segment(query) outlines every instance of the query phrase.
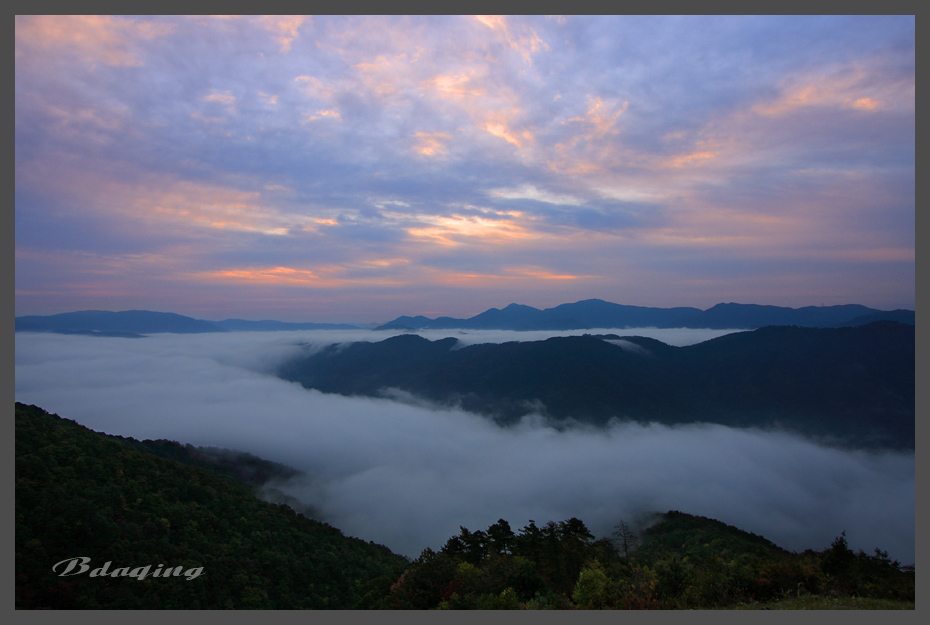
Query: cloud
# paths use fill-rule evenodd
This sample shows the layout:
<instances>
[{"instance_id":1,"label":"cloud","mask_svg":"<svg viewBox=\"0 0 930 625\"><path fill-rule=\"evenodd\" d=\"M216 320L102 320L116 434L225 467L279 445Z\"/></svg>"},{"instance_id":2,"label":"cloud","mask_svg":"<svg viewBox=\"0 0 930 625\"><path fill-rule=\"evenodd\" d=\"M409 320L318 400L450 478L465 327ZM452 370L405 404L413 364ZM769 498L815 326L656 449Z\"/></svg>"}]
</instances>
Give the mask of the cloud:
<instances>
[{"instance_id":1,"label":"cloud","mask_svg":"<svg viewBox=\"0 0 930 625\"><path fill-rule=\"evenodd\" d=\"M419 155L430 157L446 155L447 151L448 142L453 138L450 134L439 132L430 133L424 132L415 132L416 143L413 148Z\"/></svg>"},{"instance_id":2,"label":"cloud","mask_svg":"<svg viewBox=\"0 0 930 625\"><path fill-rule=\"evenodd\" d=\"M599 276L599 280L525 281L524 303L549 306L572 298L607 297L645 305L708 305L769 289L771 303L798 306L821 302L913 307L915 183L914 16L820 17L479 16L157 17L17 16L15 25L16 245L39 257L61 261L18 270L17 307L83 300L54 276L74 272L67 262L75 248L101 259L136 253L185 258L187 263L132 272L136 298L207 272L264 270L279 267L310 271L375 258L405 258L408 270L378 314L402 315L401 304L462 315L499 304L496 281L464 280L428 295L417 280L426 275L503 276L513 267L538 267L555 276ZM287 281L256 299L255 280L228 281L193 307L251 307L254 316L287 297ZM343 299L342 318L373 309L374 301ZM730 279L739 267L759 268L754 278ZM798 258L810 264L808 273L784 269ZM188 300L173 296L171 308L188 307Z\"/></svg>"},{"instance_id":3,"label":"cloud","mask_svg":"<svg viewBox=\"0 0 930 625\"><path fill-rule=\"evenodd\" d=\"M491 196L507 199L530 199L551 204L575 206L582 204L583 202L572 195L554 193L536 188L534 185L527 184L517 188L509 188L496 189L491 191Z\"/></svg>"},{"instance_id":4,"label":"cloud","mask_svg":"<svg viewBox=\"0 0 930 625\"><path fill-rule=\"evenodd\" d=\"M189 179L185 177L152 172L140 172L124 164L114 164L114 170L101 171L101 163L87 158L83 163L74 155L60 155L55 157L21 164L17 169L18 179L28 185L44 181L43 193L60 201L65 197L70 198L68 212L89 211L96 215L114 218L129 228L145 228L158 232L188 233L197 229L247 232L275 235L285 234L290 227L300 226L302 222L313 223L313 217L284 213L274 204L264 198L261 191L238 188L251 185L252 181L235 181L231 184L215 183ZM202 118L208 122L220 122L222 118Z\"/></svg>"},{"instance_id":5,"label":"cloud","mask_svg":"<svg viewBox=\"0 0 930 625\"><path fill-rule=\"evenodd\" d=\"M502 241L513 242L525 239L530 239L536 236L531 230L519 220L519 214L513 219L490 218L473 215L452 214L448 216L417 215L416 219L422 224L406 230L413 239L432 241L444 246L456 246L469 239L477 239L482 245Z\"/></svg>"},{"instance_id":6,"label":"cloud","mask_svg":"<svg viewBox=\"0 0 930 625\"><path fill-rule=\"evenodd\" d=\"M512 49L518 52L526 65L532 63L532 54L549 49L548 45L540 38L532 27L524 23L520 24L515 31L507 18L497 15L479 15L474 18L482 24L500 35Z\"/></svg>"},{"instance_id":7,"label":"cloud","mask_svg":"<svg viewBox=\"0 0 930 625\"><path fill-rule=\"evenodd\" d=\"M221 93L214 92L203 97L202 100L208 102L220 104L226 106L232 106L236 101L235 95L228 91Z\"/></svg>"},{"instance_id":8,"label":"cloud","mask_svg":"<svg viewBox=\"0 0 930 625\"><path fill-rule=\"evenodd\" d=\"M844 529L853 549L887 549L892 557L908 563L915 561L915 455L848 451L830 448L787 434L702 425L675 427L617 424L608 429L552 429L533 417L504 430L483 418L456 410L439 410L387 400L324 395L271 376L276 365L306 348L359 337L357 332L155 335L138 340L16 333L15 399L32 403L99 431L139 438L166 438L194 444L236 448L304 470L311 479L278 486L318 510L324 519L352 535L384 544L414 558L427 546L437 549L462 525L479 530L504 517L517 529L532 519L538 523L578 516L600 537L621 519L634 520L641 513L674 509L715 518L762 535L791 550L824 549ZM475 334L507 340L507 332ZM381 340L386 334L368 332L369 340Z\"/></svg>"},{"instance_id":9,"label":"cloud","mask_svg":"<svg viewBox=\"0 0 930 625\"><path fill-rule=\"evenodd\" d=\"M175 28L170 24L111 16L76 15L72 16L58 15L18 16L15 22L15 42L17 58L29 56L52 58L63 51L78 58L85 63L101 63L112 66L142 66L142 62L133 49L137 41L151 40L171 34Z\"/></svg>"},{"instance_id":10,"label":"cloud","mask_svg":"<svg viewBox=\"0 0 930 625\"><path fill-rule=\"evenodd\" d=\"M281 53L285 53L291 50L291 42L299 36L299 30L302 25L312 19L305 16L263 16L257 18L265 29L272 34L275 41L279 44Z\"/></svg>"},{"instance_id":11,"label":"cloud","mask_svg":"<svg viewBox=\"0 0 930 625\"><path fill-rule=\"evenodd\" d=\"M889 77L884 76L883 68L874 61L871 68L860 65L842 68L829 74L796 76L789 84L782 87L777 97L773 100L756 104L752 110L760 115L767 116L785 115L806 107L823 107L833 109L851 108L866 112L875 112L887 108L910 110L914 107L915 88L913 82L893 75Z\"/></svg>"}]
</instances>

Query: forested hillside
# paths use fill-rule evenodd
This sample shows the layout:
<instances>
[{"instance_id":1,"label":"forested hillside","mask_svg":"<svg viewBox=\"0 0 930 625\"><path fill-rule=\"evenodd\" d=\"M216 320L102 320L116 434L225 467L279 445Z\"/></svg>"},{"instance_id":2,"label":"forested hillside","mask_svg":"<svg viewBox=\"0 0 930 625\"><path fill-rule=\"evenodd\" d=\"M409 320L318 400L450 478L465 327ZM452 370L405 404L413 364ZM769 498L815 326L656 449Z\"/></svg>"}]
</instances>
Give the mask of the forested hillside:
<instances>
[{"instance_id":1,"label":"forested hillside","mask_svg":"<svg viewBox=\"0 0 930 625\"><path fill-rule=\"evenodd\" d=\"M501 424L510 424L529 412L541 412L557 422L572 420L603 426L612 418L669 424L704 422L740 427L780 427L861 447L914 448L915 387L915 326L886 321L850 328L811 328L775 326L731 334L688 347L674 347L646 337L590 336L553 337L548 340L462 346L454 337L433 341L414 335L402 335L379 342L335 345L283 365L278 375L310 388L347 395L390 395L391 389L399 389L441 404L455 405L494 417Z\"/></svg>"},{"instance_id":2,"label":"forested hillside","mask_svg":"<svg viewBox=\"0 0 930 625\"><path fill-rule=\"evenodd\" d=\"M597 540L578 518L538 525L533 521L516 533L503 518L485 530L471 531L463 527L459 535L451 537L438 552L427 549L381 597L372 592L363 602L364 607L406 609L694 609L751 607L788 598L809 601L842 600L844 606L914 609L914 572L876 549L874 555L851 552L842 533L827 550L791 554L761 537L714 520L674 511L655 516L646 527L637 530L621 520L612 536Z\"/></svg>"},{"instance_id":3,"label":"forested hillside","mask_svg":"<svg viewBox=\"0 0 930 625\"><path fill-rule=\"evenodd\" d=\"M395 580L408 561L382 546L344 536L339 529L298 515L289 507L259 501L245 483L222 474L231 470L212 471L202 459L199 467L155 455L138 441L106 436L32 406L16 404L16 525L15 554L17 608L121 608L125 609L190 608L349 608L380 579ZM51 568L60 561L77 557L90 557L89 566L100 567L111 560L110 571L125 567L182 567L185 572L202 566L202 573L191 580L184 576L135 578L126 576L57 575ZM155 443L165 454L190 458L183 446Z\"/></svg>"}]
</instances>

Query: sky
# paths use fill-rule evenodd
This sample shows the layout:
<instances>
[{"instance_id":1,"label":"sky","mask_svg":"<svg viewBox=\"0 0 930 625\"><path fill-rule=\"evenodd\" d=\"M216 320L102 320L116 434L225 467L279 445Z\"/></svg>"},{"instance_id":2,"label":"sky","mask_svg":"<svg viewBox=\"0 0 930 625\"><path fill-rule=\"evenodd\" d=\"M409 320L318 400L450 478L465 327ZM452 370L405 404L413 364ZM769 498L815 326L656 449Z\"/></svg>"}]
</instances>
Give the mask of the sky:
<instances>
[{"instance_id":1,"label":"sky","mask_svg":"<svg viewBox=\"0 0 930 625\"><path fill-rule=\"evenodd\" d=\"M382 323L403 314L466 317L513 302L543 308L593 297L630 305L710 307L721 302L802 306L858 303L885 310L915 307L915 16L676 17L612 16L269 17L15 16L15 311L18 316L90 309L170 311L199 318Z\"/></svg>"},{"instance_id":2,"label":"sky","mask_svg":"<svg viewBox=\"0 0 930 625\"><path fill-rule=\"evenodd\" d=\"M131 339L16 332L15 367L16 400L38 406L90 428L111 434L238 449L303 470L304 477L274 486L313 509L311 514L353 536L379 543L415 559L426 546L437 550L464 526L475 532L505 518L516 531L528 524L580 518L598 538L608 536L621 519L638 529L652 514L675 510L716 519L762 536L791 551L825 550L844 530L851 549L871 554L879 547L904 564L915 564L915 452L838 449L790 433L698 424L674 427L617 422L606 428L551 428L537 415L528 415L517 427L501 428L490 419L409 397L407 401L323 394L276 377L273 371L286 360L335 341L380 340L385 334L361 331L241 332L189 335L163 334ZM678 346L708 339L713 330L655 330L652 336ZM488 341L539 340L522 331L463 334L462 339Z\"/></svg>"}]
</instances>

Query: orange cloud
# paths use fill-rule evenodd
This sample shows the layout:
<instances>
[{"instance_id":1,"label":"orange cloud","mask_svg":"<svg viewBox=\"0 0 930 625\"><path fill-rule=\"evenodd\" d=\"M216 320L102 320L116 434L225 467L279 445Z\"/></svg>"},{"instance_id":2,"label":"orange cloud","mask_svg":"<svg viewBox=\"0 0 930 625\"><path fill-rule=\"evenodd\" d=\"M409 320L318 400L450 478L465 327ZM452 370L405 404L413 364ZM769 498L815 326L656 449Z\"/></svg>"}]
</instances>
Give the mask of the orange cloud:
<instances>
[{"instance_id":1,"label":"orange cloud","mask_svg":"<svg viewBox=\"0 0 930 625\"><path fill-rule=\"evenodd\" d=\"M559 281L583 279L597 277L586 275L557 274L543 268L535 267L520 267L504 268L502 273L491 274L483 273L448 271L432 271L432 279L438 283L451 286L466 286L473 287L481 285L499 284L503 285L523 281Z\"/></svg>"},{"instance_id":2,"label":"orange cloud","mask_svg":"<svg viewBox=\"0 0 930 625\"><path fill-rule=\"evenodd\" d=\"M540 280L576 280L582 278L589 278L594 276L566 274L556 274L544 269L538 268L514 268L507 270L516 274L516 277L529 278Z\"/></svg>"},{"instance_id":3,"label":"orange cloud","mask_svg":"<svg viewBox=\"0 0 930 625\"><path fill-rule=\"evenodd\" d=\"M175 29L172 25L155 22L145 22L123 17L83 15L42 15L38 16L15 16L15 53L17 57L33 53L57 53L64 50L84 62L105 64L115 66L142 66L142 62L133 52L133 44L140 40L149 40L169 34Z\"/></svg>"},{"instance_id":4,"label":"orange cloud","mask_svg":"<svg viewBox=\"0 0 930 625\"><path fill-rule=\"evenodd\" d=\"M432 133L418 132L414 135L418 141L413 149L419 154L425 156L436 156L446 154L447 150L445 145L453 138L449 134L438 132Z\"/></svg>"},{"instance_id":5,"label":"orange cloud","mask_svg":"<svg viewBox=\"0 0 930 625\"><path fill-rule=\"evenodd\" d=\"M400 286L406 283L382 278L365 278L345 277L346 268L341 266L327 266L314 269L298 269L282 266L258 267L200 272L191 276L197 279L211 282L224 281L245 282L267 286L298 286L316 288L337 288L363 285L380 286Z\"/></svg>"},{"instance_id":6,"label":"orange cloud","mask_svg":"<svg viewBox=\"0 0 930 625\"><path fill-rule=\"evenodd\" d=\"M853 108L865 111L873 111L884 107L882 99L869 95L863 95L862 91L881 91L886 98L904 102L913 94L913 83L874 86L867 71L861 68L835 76L805 77L805 81L785 88L779 97L772 101L758 104L751 109L758 114L767 116L783 114L802 107L815 106L832 106L838 108Z\"/></svg>"},{"instance_id":7,"label":"orange cloud","mask_svg":"<svg viewBox=\"0 0 930 625\"><path fill-rule=\"evenodd\" d=\"M476 15L475 19L489 28L493 30L506 30L506 25L503 16L495 15Z\"/></svg>"},{"instance_id":8,"label":"orange cloud","mask_svg":"<svg viewBox=\"0 0 930 625\"><path fill-rule=\"evenodd\" d=\"M879 107L880 103L872 98L864 97L865 98L860 98L851 103L851 107L855 108L869 110L873 110Z\"/></svg>"},{"instance_id":9,"label":"orange cloud","mask_svg":"<svg viewBox=\"0 0 930 625\"><path fill-rule=\"evenodd\" d=\"M499 33L511 48L518 52L527 64L532 64L531 54L543 50L549 50L548 46L536 33L533 29L525 25L520 26L521 33L515 35L511 30L507 22L503 16L495 15L479 15L474 18L479 22L493 31Z\"/></svg>"},{"instance_id":10,"label":"orange cloud","mask_svg":"<svg viewBox=\"0 0 930 625\"><path fill-rule=\"evenodd\" d=\"M476 66L466 73L442 74L420 83L420 90L428 94L437 96L442 100L451 101L470 117L475 127L504 140L521 150L535 140L531 130L514 128L513 120L520 115L519 97L507 88L501 88L490 91L480 84L480 80L485 77L486 69Z\"/></svg>"},{"instance_id":11,"label":"orange cloud","mask_svg":"<svg viewBox=\"0 0 930 625\"><path fill-rule=\"evenodd\" d=\"M263 16L258 18L265 29L273 34L273 37L280 47L280 52L284 53L289 51L291 46L291 42L299 36L298 30L307 20L312 19L305 16L282 16L275 15L271 16Z\"/></svg>"},{"instance_id":12,"label":"orange cloud","mask_svg":"<svg viewBox=\"0 0 930 625\"><path fill-rule=\"evenodd\" d=\"M295 284L318 286L335 286L341 283L341 280L323 279L313 271L295 269L282 266L278 267L225 270L210 272L204 272L198 275L202 277L228 279L238 281L255 282L268 285Z\"/></svg>"},{"instance_id":13,"label":"orange cloud","mask_svg":"<svg viewBox=\"0 0 930 625\"><path fill-rule=\"evenodd\" d=\"M709 151L702 151L674 157L663 162L661 166L673 168L678 168L690 165L701 164L709 160L717 157L717 153Z\"/></svg>"},{"instance_id":14,"label":"orange cloud","mask_svg":"<svg viewBox=\"0 0 930 625\"><path fill-rule=\"evenodd\" d=\"M305 225L300 228L302 231L309 232L320 232L322 226L334 226L339 225L337 221L332 219L314 218L310 218Z\"/></svg>"},{"instance_id":15,"label":"orange cloud","mask_svg":"<svg viewBox=\"0 0 930 625\"><path fill-rule=\"evenodd\" d=\"M384 259L374 259L356 262L356 266L365 267L386 268L401 265L406 265L410 263L410 260L405 258L386 258Z\"/></svg>"},{"instance_id":16,"label":"orange cloud","mask_svg":"<svg viewBox=\"0 0 930 625\"><path fill-rule=\"evenodd\" d=\"M585 115L567 120L562 123L583 122L592 126L593 130L584 137L589 141L596 140L618 132L616 125L617 120L628 109L628 102L624 102L622 106L606 105L600 97L589 97L590 106Z\"/></svg>"},{"instance_id":17,"label":"orange cloud","mask_svg":"<svg viewBox=\"0 0 930 625\"><path fill-rule=\"evenodd\" d=\"M192 228L202 228L260 233L268 235L282 235L311 221L313 217L285 213L263 196L279 197L276 191L250 191L233 187L178 179L170 176L135 172L127 175L127 168L120 164L93 161L85 158L62 155L23 163L17 165L18 181L43 188L46 193L96 205L101 213L135 221L140 228L188 231Z\"/></svg>"},{"instance_id":18,"label":"orange cloud","mask_svg":"<svg viewBox=\"0 0 930 625\"><path fill-rule=\"evenodd\" d=\"M584 114L562 121L572 129L577 129L568 139L554 145L550 156L546 160L547 167L556 172L572 175L587 175L606 169L619 158L617 141L613 137L619 133L618 120L628 107L628 101L620 105L614 102L606 102L598 97L588 97L588 110Z\"/></svg>"},{"instance_id":19,"label":"orange cloud","mask_svg":"<svg viewBox=\"0 0 930 625\"><path fill-rule=\"evenodd\" d=\"M353 68L357 70L359 77L366 88L379 97L393 96L404 88L408 88L415 82L407 75L410 71L408 59L406 54L395 55L393 61L382 55L378 55L374 62L362 62L354 64Z\"/></svg>"},{"instance_id":20,"label":"orange cloud","mask_svg":"<svg viewBox=\"0 0 930 625\"><path fill-rule=\"evenodd\" d=\"M432 225L406 229L409 235L418 239L427 239L445 246L456 246L460 244L462 239L477 239L490 242L510 241L534 238L534 234L514 220L503 219L499 220L473 216L452 215L448 217L422 215L417 218Z\"/></svg>"},{"instance_id":21,"label":"orange cloud","mask_svg":"<svg viewBox=\"0 0 930 625\"><path fill-rule=\"evenodd\" d=\"M230 106L235 103L236 99L234 95L228 90L223 93L217 93L215 92L203 97L202 100L227 106Z\"/></svg>"},{"instance_id":22,"label":"orange cloud","mask_svg":"<svg viewBox=\"0 0 930 625\"><path fill-rule=\"evenodd\" d=\"M341 115L338 110L332 109L327 110L319 110L316 114L308 116L304 121L315 121L323 118L327 118L338 121L342 121Z\"/></svg>"},{"instance_id":23,"label":"orange cloud","mask_svg":"<svg viewBox=\"0 0 930 625\"><path fill-rule=\"evenodd\" d=\"M500 115L495 115L493 121L488 121L484 124L483 129L492 135L501 138L514 145L519 149L523 148L524 142L532 142L534 138L533 134L527 130L521 131L513 130L507 126L505 122L499 121Z\"/></svg>"},{"instance_id":24,"label":"orange cloud","mask_svg":"<svg viewBox=\"0 0 930 625\"><path fill-rule=\"evenodd\" d=\"M439 75L423 83L424 88L435 92L442 97L452 97L459 98L469 96L484 96L486 92L482 89L466 87L472 80L473 76L462 74L455 74L453 75Z\"/></svg>"}]
</instances>

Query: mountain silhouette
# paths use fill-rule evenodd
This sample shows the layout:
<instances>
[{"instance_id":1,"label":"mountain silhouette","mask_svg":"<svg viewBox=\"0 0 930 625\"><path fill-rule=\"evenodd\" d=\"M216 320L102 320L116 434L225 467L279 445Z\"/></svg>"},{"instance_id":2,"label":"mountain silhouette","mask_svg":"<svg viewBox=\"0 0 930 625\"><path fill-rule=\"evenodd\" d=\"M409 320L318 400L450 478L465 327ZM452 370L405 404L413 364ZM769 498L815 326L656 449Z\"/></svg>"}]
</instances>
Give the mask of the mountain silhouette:
<instances>
[{"instance_id":1,"label":"mountain silhouette","mask_svg":"<svg viewBox=\"0 0 930 625\"><path fill-rule=\"evenodd\" d=\"M914 448L915 390L915 327L890 321L849 328L812 328L773 326L727 335L695 345L677 348L650 338L609 335L556 337L547 340L462 346L455 337L434 341L408 334L373 343L364 342L335 345L284 364L277 373L281 377L321 391L346 395L397 396L407 393L435 402L488 415L503 425L514 423L525 415L536 411L562 426L575 422L604 426L612 419L673 424L705 422L740 427L779 427L856 446Z\"/></svg>"},{"instance_id":2,"label":"mountain silhouette","mask_svg":"<svg viewBox=\"0 0 930 625\"><path fill-rule=\"evenodd\" d=\"M793 325L805 327L837 327L843 325L861 325L877 320L886 319L913 324L913 311L894 311L894 314L858 305L845 305L795 308L750 304L722 303L704 311L689 307L661 308L621 305L597 299L590 299L541 310L526 305L511 304L503 309L492 308L469 319L413 317L402 316L375 329L381 330L398 329L491 329L514 330L564 330L651 327L661 328L754 329L770 325Z\"/></svg>"}]
</instances>

